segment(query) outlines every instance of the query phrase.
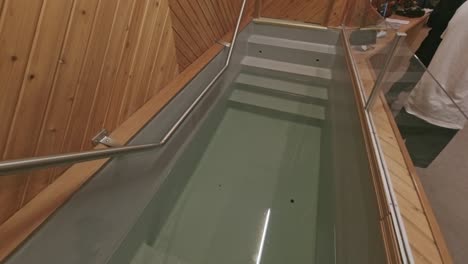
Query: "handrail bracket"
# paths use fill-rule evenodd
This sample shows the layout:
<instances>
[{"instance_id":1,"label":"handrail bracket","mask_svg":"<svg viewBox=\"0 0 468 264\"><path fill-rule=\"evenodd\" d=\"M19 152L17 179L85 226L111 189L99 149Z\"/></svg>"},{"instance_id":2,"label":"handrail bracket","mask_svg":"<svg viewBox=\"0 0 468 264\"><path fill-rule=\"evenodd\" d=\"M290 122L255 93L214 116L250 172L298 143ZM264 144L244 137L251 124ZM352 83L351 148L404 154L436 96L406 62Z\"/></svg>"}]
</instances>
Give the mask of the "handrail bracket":
<instances>
[{"instance_id":1,"label":"handrail bracket","mask_svg":"<svg viewBox=\"0 0 468 264\"><path fill-rule=\"evenodd\" d=\"M224 46L225 47L230 48L231 47L231 43L221 40L218 40L217 43Z\"/></svg>"},{"instance_id":2,"label":"handrail bracket","mask_svg":"<svg viewBox=\"0 0 468 264\"><path fill-rule=\"evenodd\" d=\"M117 142L117 141L110 137L109 133L106 129L102 129L96 136L92 138L92 143L95 147L96 146L100 144L104 145L108 147L122 147L123 145Z\"/></svg>"}]
</instances>

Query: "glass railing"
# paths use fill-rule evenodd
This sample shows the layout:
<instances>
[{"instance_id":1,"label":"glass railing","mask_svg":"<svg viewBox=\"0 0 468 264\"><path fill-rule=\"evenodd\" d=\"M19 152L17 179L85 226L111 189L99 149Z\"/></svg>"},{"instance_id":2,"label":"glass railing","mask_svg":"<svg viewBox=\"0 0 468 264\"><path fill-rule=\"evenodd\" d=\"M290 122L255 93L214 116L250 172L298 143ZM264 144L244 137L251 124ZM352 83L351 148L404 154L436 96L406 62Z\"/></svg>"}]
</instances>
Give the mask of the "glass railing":
<instances>
[{"instance_id":1,"label":"glass railing","mask_svg":"<svg viewBox=\"0 0 468 264\"><path fill-rule=\"evenodd\" d=\"M351 46L352 56L358 71L369 112L373 115L374 119L378 120L380 112L384 110L391 122L395 124L404 139L410 156L416 167L428 167L438 156L452 139L458 130L462 129L468 119L468 111L459 102L463 102L451 87L445 87L439 80L439 73L432 73L418 58L405 40L405 35L387 27L386 29L374 30L345 30ZM413 142L412 137L416 137L418 143Z\"/></svg>"},{"instance_id":2,"label":"glass railing","mask_svg":"<svg viewBox=\"0 0 468 264\"><path fill-rule=\"evenodd\" d=\"M428 221L418 222L418 228L407 233L409 241L415 241L418 232L426 231L432 234L434 226L433 211L444 236L458 237L450 232L449 226L460 225L457 214L457 209L452 202L464 197L458 195L464 191L460 184L465 181L463 171L468 170L466 151L468 147L468 134L464 128L468 120L468 110L464 104L460 90L450 85L445 72L437 70L435 64L426 67L415 54L414 42L409 45L405 35L390 27L375 29L345 29L345 35L349 42L353 64L358 73L358 80L361 84L361 91L382 160L394 190L395 202L399 203L399 207L402 212L406 229L414 229L414 222L417 217L426 217ZM436 53L433 63L440 63ZM426 198L432 208L428 208ZM436 243L439 248L440 239Z\"/></svg>"},{"instance_id":3,"label":"glass railing","mask_svg":"<svg viewBox=\"0 0 468 264\"><path fill-rule=\"evenodd\" d=\"M431 72L431 67L427 68L414 54L405 41L399 41L388 67L382 79L381 86L374 88L379 97L381 106L387 113L388 117L394 121L404 141L409 154L415 166L419 168L427 168L441 156L447 156L451 150L448 146L459 130L463 129L468 120L467 109L463 109L462 100L453 88L445 85L441 82L442 73ZM376 103L368 110L377 118L380 103Z\"/></svg>"},{"instance_id":4,"label":"glass railing","mask_svg":"<svg viewBox=\"0 0 468 264\"><path fill-rule=\"evenodd\" d=\"M366 99L370 97L373 88L379 77L386 62L391 59L388 55L395 46L397 36L397 32L393 28L388 27L386 23L381 23L375 27L369 28L358 28L354 29L350 28L345 28L344 31L345 36L348 40L351 50L350 48L351 55L359 71L360 78L363 83L364 89L364 95Z\"/></svg>"}]
</instances>

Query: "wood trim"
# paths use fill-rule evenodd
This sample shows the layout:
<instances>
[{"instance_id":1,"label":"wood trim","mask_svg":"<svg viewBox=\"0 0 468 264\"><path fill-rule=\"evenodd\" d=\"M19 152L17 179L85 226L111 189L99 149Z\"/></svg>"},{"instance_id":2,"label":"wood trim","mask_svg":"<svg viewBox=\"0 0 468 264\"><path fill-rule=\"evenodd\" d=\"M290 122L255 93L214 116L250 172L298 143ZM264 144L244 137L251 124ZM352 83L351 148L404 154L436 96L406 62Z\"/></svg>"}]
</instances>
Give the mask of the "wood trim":
<instances>
[{"instance_id":1,"label":"wood trim","mask_svg":"<svg viewBox=\"0 0 468 264\"><path fill-rule=\"evenodd\" d=\"M0 263L18 247L38 228L85 183L107 163L109 159L102 160L92 161L74 165L52 184L39 194L24 207L5 222L0 228ZM127 142L140 130L175 96L217 55L225 48L220 44L215 44L192 64L188 67L173 81L149 101L113 132L111 136L120 142ZM102 145L96 148L104 148Z\"/></svg>"},{"instance_id":2,"label":"wood trim","mask_svg":"<svg viewBox=\"0 0 468 264\"><path fill-rule=\"evenodd\" d=\"M438 249L442 259L443 263L449 264L454 263L451 255L449 251L444 237L439 225L423 187L412 160L406 147L392 113L387 104L383 103L383 107L388 118L390 124L394 133L403 157L416 190L417 194L419 198L428 222L434 237L434 241ZM379 99L384 103L386 101L382 94Z\"/></svg>"},{"instance_id":3,"label":"wood trim","mask_svg":"<svg viewBox=\"0 0 468 264\"><path fill-rule=\"evenodd\" d=\"M387 263L393 264L394 263L402 263L402 258L397 239L394 233L394 224L390 214L390 210L388 205L384 186L380 172L377 158L375 154L376 152L372 143L372 135L368 126L367 120L361 94L359 90L359 86L355 70L352 66L351 55L348 50L344 47L346 61L351 75L355 100L357 105L359 117L363 134L370 166L370 170L373 180L374 189L378 205L379 206L381 231L385 246L387 256ZM342 33L343 45L347 45L344 40L345 37Z\"/></svg>"}]
</instances>

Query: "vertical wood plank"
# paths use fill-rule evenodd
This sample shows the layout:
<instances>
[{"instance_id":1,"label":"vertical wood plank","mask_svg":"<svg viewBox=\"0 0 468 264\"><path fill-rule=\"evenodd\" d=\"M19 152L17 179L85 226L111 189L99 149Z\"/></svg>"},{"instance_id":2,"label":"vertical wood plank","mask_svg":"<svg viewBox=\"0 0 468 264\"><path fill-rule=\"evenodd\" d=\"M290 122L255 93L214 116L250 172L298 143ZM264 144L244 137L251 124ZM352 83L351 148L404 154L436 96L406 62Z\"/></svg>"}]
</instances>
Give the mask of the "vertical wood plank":
<instances>
[{"instance_id":1,"label":"vertical wood plank","mask_svg":"<svg viewBox=\"0 0 468 264\"><path fill-rule=\"evenodd\" d=\"M224 10L221 10L218 0L207 0L210 1L210 4L215 12L217 17L217 21L223 26L224 30L223 32L225 33L229 31L229 23L226 16L223 11Z\"/></svg>"},{"instance_id":2,"label":"vertical wood plank","mask_svg":"<svg viewBox=\"0 0 468 264\"><path fill-rule=\"evenodd\" d=\"M5 12L3 12L7 9L5 7L7 4L6 0L0 0L0 32L2 31L4 18L5 18Z\"/></svg>"},{"instance_id":3,"label":"vertical wood plank","mask_svg":"<svg viewBox=\"0 0 468 264\"><path fill-rule=\"evenodd\" d=\"M113 29L116 17L116 11L122 0L102 0L96 15L97 17L90 40L85 60L82 66L82 71L77 86L75 94L71 113L68 118L65 140L62 148L62 152L72 152L81 150L82 138L86 128L88 117L90 115L91 105L94 99L96 89L98 89L98 84L102 76L104 61L110 46L110 35Z\"/></svg>"},{"instance_id":4,"label":"vertical wood plank","mask_svg":"<svg viewBox=\"0 0 468 264\"><path fill-rule=\"evenodd\" d=\"M92 148L88 141L100 128L109 123L112 129L147 101L151 84L164 85L178 73L178 64L168 0L0 0L0 118L4 124L0 128L0 152L3 159L17 158L36 155L47 155ZM32 199L52 182L66 167L36 171L28 174L0 178L0 223L4 222L9 216ZM127 87L130 91L123 117L119 117L118 110L123 104ZM206 41L214 39L210 30ZM157 74L160 78L153 78L152 74ZM209 26L206 21L199 25ZM161 67L157 60L166 65ZM151 88L156 91L162 87Z\"/></svg>"},{"instance_id":5,"label":"vertical wood plank","mask_svg":"<svg viewBox=\"0 0 468 264\"><path fill-rule=\"evenodd\" d=\"M172 48L173 42L165 42L161 47L161 49L156 59L156 66L153 73L150 81L150 85L153 91L153 95L157 94L162 88L164 86L168 83L168 81L172 76L168 75L168 73L171 73L170 64L171 59L170 58L176 55ZM168 39L173 39L172 35L172 31L170 27L166 27L163 34L163 38ZM170 16L167 14L167 18Z\"/></svg>"},{"instance_id":6,"label":"vertical wood plank","mask_svg":"<svg viewBox=\"0 0 468 264\"><path fill-rule=\"evenodd\" d=\"M75 4L71 17L67 34L65 38L64 46L61 54L56 76L52 89L53 91L48 102L48 106L42 126L38 143L36 149L36 156L55 154L60 153L64 141L68 117L71 111L77 84L81 71L82 66L87 49L92 28L96 17L96 13L100 0L78 0ZM34 172L32 181L36 183L30 187L30 192L24 202L26 202L54 179L53 174L54 168L43 171Z\"/></svg>"},{"instance_id":7,"label":"vertical wood plank","mask_svg":"<svg viewBox=\"0 0 468 264\"><path fill-rule=\"evenodd\" d=\"M5 5L5 9L3 13L8 13L1 19L3 20L0 35L0 88L0 119L3 125L0 128L0 153L3 156L9 132L21 86L29 58L34 37L42 7L43 1L18 0L14 0Z\"/></svg>"},{"instance_id":8,"label":"vertical wood plank","mask_svg":"<svg viewBox=\"0 0 468 264\"><path fill-rule=\"evenodd\" d=\"M19 97L9 134L8 141L5 152L4 157L10 159L32 156L30 145L34 146L36 141L35 135L31 135L31 131L36 131L40 129L43 113L45 110L58 63L60 54L73 0L50 0L45 2L41 20L37 30L33 48L29 59L28 66L24 75ZM29 122L23 122L24 119Z\"/></svg>"},{"instance_id":9,"label":"vertical wood plank","mask_svg":"<svg viewBox=\"0 0 468 264\"><path fill-rule=\"evenodd\" d=\"M15 113L11 125L4 155L4 159L13 159L34 156L40 133L31 133L31 131L36 131L40 132L42 123L46 110L56 73L68 23L74 0L49 0L44 2L40 21L37 27L35 39L21 87L19 99L16 105ZM18 208L24 203L26 194L25 192L31 184L31 177L28 176L26 182L20 189L22 198L18 202Z\"/></svg>"},{"instance_id":10,"label":"vertical wood plank","mask_svg":"<svg viewBox=\"0 0 468 264\"><path fill-rule=\"evenodd\" d=\"M3 123L0 127L0 155L3 156L8 135L20 90L32 45L38 21L42 7L42 1L35 1L31 3L27 0L17 0L13 1L4 2L3 7L2 16L0 19L0 81L0 119ZM18 209L18 204L22 197L22 188L26 181L26 176L6 176L0 178L0 223L2 223L11 216L12 213Z\"/></svg>"},{"instance_id":11,"label":"vertical wood plank","mask_svg":"<svg viewBox=\"0 0 468 264\"><path fill-rule=\"evenodd\" d=\"M194 15L194 12L189 4L186 0L178 0L179 8L180 8L178 17L185 29L190 32L190 34L194 40L192 45L196 44L199 48L197 51L197 57L201 55L210 45L210 43L207 39L204 31L199 21L198 22Z\"/></svg>"},{"instance_id":12,"label":"vertical wood plank","mask_svg":"<svg viewBox=\"0 0 468 264\"><path fill-rule=\"evenodd\" d=\"M239 12L241 0L196 0L192 1L186 0L170 0L170 4L176 49L176 55L178 59L178 65L182 70L195 60L214 43L222 37L233 28ZM255 2L249 1L248 9L246 14L252 14Z\"/></svg>"},{"instance_id":13,"label":"vertical wood plank","mask_svg":"<svg viewBox=\"0 0 468 264\"><path fill-rule=\"evenodd\" d=\"M212 8L211 4L205 0L200 0L196 1L199 7L207 18L207 20L211 28L211 29L215 34L215 39L218 39L222 37L224 32L221 25L218 22L215 13Z\"/></svg>"},{"instance_id":14,"label":"vertical wood plank","mask_svg":"<svg viewBox=\"0 0 468 264\"><path fill-rule=\"evenodd\" d=\"M143 17L146 12L147 2L146 0L137 0L132 16L129 28L129 34L125 46L125 48L121 62L121 66L117 75L117 78L113 85L113 91L106 112L106 117L104 123L104 127L111 131L117 127L119 123L119 111L123 100L128 79L132 78L134 77L130 74L138 46L141 38L144 23Z\"/></svg>"},{"instance_id":15,"label":"vertical wood plank","mask_svg":"<svg viewBox=\"0 0 468 264\"><path fill-rule=\"evenodd\" d=\"M216 40L216 35L215 37L214 31L211 27L209 22L208 21L209 18L207 17L201 8L197 3L197 1L189 1L189 3L192 9L194 15L195 21L199 21L201 25L203 31L205 32L204 37L207 41L207 44L208 48L212 46Z\"/></svg>"},{"instance_id":16,"label":"vertical wood plank","mask_svg":"<svg viewBox=\"0 0 468 264\"><path fill-rule=\"evenodd\" d=\"M100 83L98 84L99 88L92 105L92 109L88 118L88 123L86 131L83 136L82 149L88 149L92 148L90 138L94 137L104 126L104 124L107 108L111 100L110 99L114 89L114 84L117 78L119 71L122 66L122 60L129 35L129 30L132 16L137 0L128 0L121 3L117 11L114 28L110 38L110 46L105 61L104 69Z\"/></svg>"},{"instance_id":17,"label":"vertical wood plank","mask_svg":"<svg viewBox=\"0 0 468 264\"><path fill-rule=\"evenodd\" d=\"M167 28L172 32L173 32L172 24L170 16L170 11L169 6L165 6L165 7L161 9L161 15L159 19L159 22L154 35L156 41L157 49L151 62L151 67L148 67L148 71L144 75L145 77L142 83L142 87L144 92L141 95L144 102L148 101L152 96L149 95L151 90L153 89L152 85L151 80L157 74L157 70L159 61L159 54L165 51L163 49L164 45L169 45L175 53L174 37L168 38L164 33ZM174 53L172 56L172 61L176 62L176 56Z\"/></svg>"},{"instance_id":18,"label":"vertical wood plank","mask_svg":"<svg viewBox=\"0 0 468 264\"><path fill-rule=\"evenodd\" d=\"M197 36L192 35L192 31L187 30L181 22L177 17L174 17L173 24L173 28L174 30L177 34L176 38L178 38L177 42L176 40L177 45L185 46L184 47L180 49L187 53L187 57L192 57L194 61L200 55L198 55L202 50L202 49L196 41L197 37Z\"/></svg>"},{"instance_id":19,"label":"vertical wood plank","mask_svg":"<svg viewBox=\"0 0 468 264\"><path fill-rule=\"evenodd\" d=\"M159 16L161 16L160 12L161 6L157 0L150 0L148 4L147 12L142 30L146 34L142 34L142 38L138 47L131 72L132 77L127 84L126 93L123 99L119 115L119 123L121 123L143 103L146 91L141 85L144 76L145 68L150 67L153 61L155 51L158 47L156 42L153 37L155 33L159 33L155 30Z\"/></svg>"}]
</instances>

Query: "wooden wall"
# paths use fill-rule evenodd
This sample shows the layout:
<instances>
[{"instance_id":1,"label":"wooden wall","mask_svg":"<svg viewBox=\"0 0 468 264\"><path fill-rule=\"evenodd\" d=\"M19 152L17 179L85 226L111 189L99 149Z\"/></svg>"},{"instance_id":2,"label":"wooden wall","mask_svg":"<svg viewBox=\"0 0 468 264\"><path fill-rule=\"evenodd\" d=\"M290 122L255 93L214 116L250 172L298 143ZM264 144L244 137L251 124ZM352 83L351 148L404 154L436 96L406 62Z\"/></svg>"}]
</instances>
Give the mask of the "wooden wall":
<instances>
[{"instance_id":1,"label":"wooden wall","mask_svg":"<svg viewBox=\"0 0 468 264\"><path fill-rule=\"evenodd\" d=\"M242 4L242 0L170 0L170 7L173 19L173 26L175 38L178 61L182 71L192 63L223 36L234 28ZM246 17L251 16L255 1L249 0L246 12Z\"/></svg>"},{"instance_id":2,"label":"wooden wall","mask_svg":"<svg viewBox=\"0 0 468 264\"><path fill-rule=\"evenodd\" d=\"M167 0L0 0L0 155L3 160L84 150L92 147L90 140L103 126L112 131L178 74L178 67L171 16ZM0 224L46 187L62 172L62 168L0 178Z\"/></svg>"},{"instance_id":3,"label":"wooden wall","mask_svg":"<svg viewBox=\"0 0 468 264\"><path fill-rule=\"evenodd\" d=\"M267 17L301 21L306 22L324 25L326 21L328 15L328 11L330 7L331 1L323 0L288 0L284 1L274 0L264 0L263 7L262 16Z\"/></svg>"},{"instance_id":4,"label":"wooden wall","mask_svg":"<svg viewBox=\"0 0 468 264\"><path fill-rule=\"evenodd\" d=\"M263 0L263 7L262 16L266 17L293 20L334 27L341 26L343 23L349 26L357 27L369 25L378 21L369 0Z\"/></svg>"},{"instance_id":5,"label":"wooden wall","mask_svg":"<svg viewBox=\"0 0 468 264\"><path fill-rule=\"evenodd\" d=\"M173 21L173 25L178 61L181 71L194 62L197 58L225 34L233 29L238 15L242 0L169 0ZM352 24L360 24L365 18L370 5L368 0L262 0L262 10L261 14L263 17L294 20L328 26L340 26L345 20L347 14L347 23ZM246 12L247 17L251 16L254 10L255 0L249 0ZM358 3L358 8L351 8Z\"/></svg>"},{"instance_id":6,"label":"wooden wall","mask_svg":"<svg viewBox=\"0 0 468 264\"><path fill-rule=\"evenodd\" d=\"M342 7L346 4L347 0L337 0L333 1L329 0L288 0L284 1L278 0L264 0L263 5L262 16L266 17L300 21L322 25L328 25L331 23L341 23L343 11Z\"/></svg>"}]
</instances>

